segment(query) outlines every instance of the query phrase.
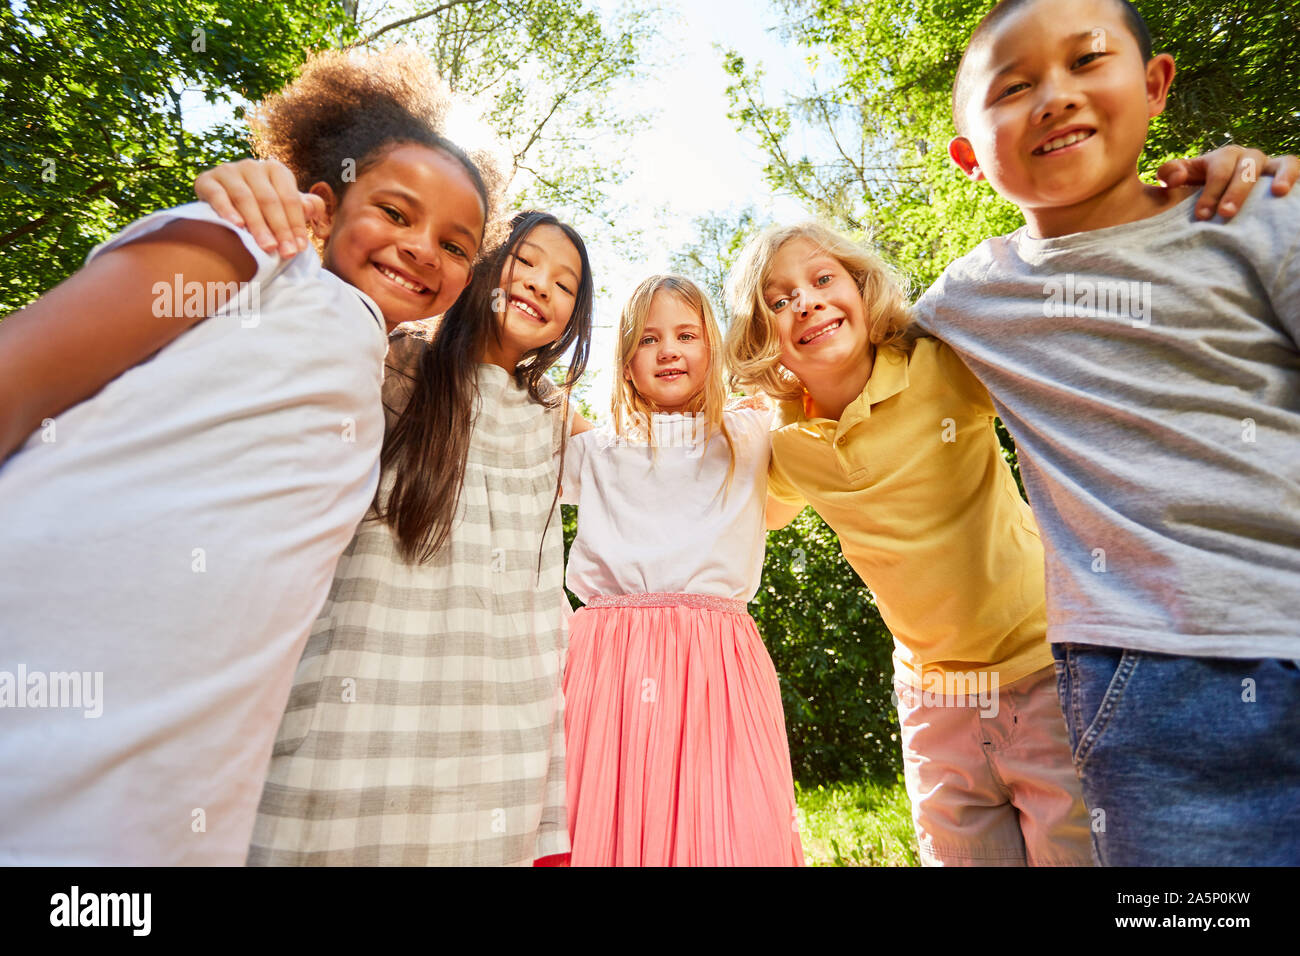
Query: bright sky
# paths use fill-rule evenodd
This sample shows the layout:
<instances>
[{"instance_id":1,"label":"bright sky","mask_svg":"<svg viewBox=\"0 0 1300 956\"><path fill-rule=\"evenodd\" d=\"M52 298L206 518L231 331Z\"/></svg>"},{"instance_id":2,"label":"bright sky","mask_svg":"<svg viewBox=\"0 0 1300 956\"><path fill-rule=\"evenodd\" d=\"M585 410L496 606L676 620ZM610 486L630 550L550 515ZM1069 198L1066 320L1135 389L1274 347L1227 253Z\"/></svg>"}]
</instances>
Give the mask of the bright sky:
<instances>
[{"instance_id":1,"label":"bright sky","mask_svg":"<svg viewBox=\"0 0 1300 956\"><path fill-rule=\"evenodd\" d=\"M591 383L590 403L597 414L606 414L616 326L623 301L641 278L668 269L670 255L695 239L692 219L713 212L737 211L750 204L784 222L809 215L792 199L774 196L762 177L763 156L755 145L740 136L727 116L726 77L717 44L738 50L748 64L763 63L770 99L777 99L782 90L803 87L809 75L800 53L791 54L771 29L777 22L777 14L766 0L664 0L669 15L663 29L663 46L676 60L671 68L652 75L635 90L639 103L660 107L650 126L611 152L612 161L622 162L632 175L611 193L637 213L630 224L645 231L645 255L630 263L612 249L589 248L594 272L607 294L597 300L596 329L587 378ZM614 0L596 0L599 9L612 8Z\"/></svg>"}]
</instances>

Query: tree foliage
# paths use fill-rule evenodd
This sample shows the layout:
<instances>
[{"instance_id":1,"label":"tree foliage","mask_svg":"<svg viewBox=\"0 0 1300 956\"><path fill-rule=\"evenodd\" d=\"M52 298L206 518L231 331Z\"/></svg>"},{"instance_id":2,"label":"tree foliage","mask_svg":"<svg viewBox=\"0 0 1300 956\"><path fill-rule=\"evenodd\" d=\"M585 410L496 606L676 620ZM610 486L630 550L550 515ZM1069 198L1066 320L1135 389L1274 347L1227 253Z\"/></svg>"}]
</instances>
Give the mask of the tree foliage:
<instances>
[{"instance_id":1,"label":"tree foliage","mask_svg":"<svg viewBox=\"0 0 1300 956\"><path fill-rule=\"evenodd\" d=\"M200 91L205 102L239 119L243 101L261 98L289 81L308 50L338 44L350 30L340 5L311 0L270 3L223 3L210 0L103 0L92 5L66 0L44 0L21 7L0 6L0 157L6 172L0 187L0 313L21 306L79 268L90 248L141 215L193 199L192 180L203 168L248 154L244 131L229 121L198 131L183 107L186 92Z\"/></svg>"},{"instance_id":2,"label":"tree foliage","mask_svg":"<svg viewBox=\"0 0 1300 956\"><path fill-rule=\"evenodd\" d=\"M727 277L745 243L768 223L752 205L736 212L714 213L696 218L693 223L697 238L671 255L670 266L675 272L696 280L708 294L715 307L720 322L725 326L727 317L724 290Z\"/></svg>"},{"instance_id":3,"label":"tree foliage","mask_svg":"<svg viewBox=\"0 0 1300 956\"><path fill-rule=\"evenodd\" d=\"M90 248L144 214L192 200L192 179L205 168L249 154L242 122L244 106L290 81L310 50L409 41L428 52L452 87L484 107L483 124L509 148L507 158L525 182L518 202L554 208L566 217L606 226L605 236L622 238L627 231L613 228L621 210L605 196L622 173L590 146L615 142L645 118L635 108L618 105L617 87L636 78L641 56L656 30L655 9L599 16L584 0L459 0L358 3L354 0L280 0L274 3L206 0L104 0L92 5L62 0L0 7L0 152L7 173L0 185L0 314L21 306L78 269Z\"/></svg>"},{"instance_id":4,"label":"tree foliage","mask_svg":"<svg viewBox=\"0 0 1300 956\"><path fill-rule=\"evenodd\" d=\"M507 143L510 164L527 182L517 195L519 204L560 210L563 215L609 226L608 239L620 237L624 231L613 228L623 210L608 194L609 187L624 180L622 169L609 162L609 152L591 147L616 143L648 119L629 94L642 69L642 61L658 32L657 10L646 4L636 11L599 14L581 0L461 0L389 2L385 0L358 6L358 27L367 43L386 43L399 37L416 43L431 56L451 88L480 102L485 123Z\"/></svg>"},{"instance_id":5,"label":"tree foliage","mask_svg":"<svg viewBox=\"0 0 1300 956\"><path fill-rule=\"evenodd\" d=\"M871 777L892 781L901 769L897 716L892 699L892 639L875 606L873 598L842 555L837 537L815 512L806 508L787 528L770 533L760 590L749 607L765 640L780 680L795 777L803 782Z\"/></svg>"}]
</instances>

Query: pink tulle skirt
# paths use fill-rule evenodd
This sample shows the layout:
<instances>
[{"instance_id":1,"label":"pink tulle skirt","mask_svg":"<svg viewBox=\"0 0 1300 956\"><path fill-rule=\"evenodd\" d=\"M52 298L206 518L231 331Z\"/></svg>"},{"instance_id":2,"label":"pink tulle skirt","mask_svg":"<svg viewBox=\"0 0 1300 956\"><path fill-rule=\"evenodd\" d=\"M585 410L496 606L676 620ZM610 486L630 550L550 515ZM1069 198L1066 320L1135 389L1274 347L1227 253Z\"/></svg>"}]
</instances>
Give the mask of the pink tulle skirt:
<instances>
[{"instance_id":1,"label":"pink tulle skirt","mask_svg":"<svg viewBox=\"0 0 1300 956\"><path fill-rule=\"evenodd\" d=\"M802 866L788 745L777 677L769 655L743 602L697 595L632 595L595 599L573 617L565 677L567 795L573 866L652 865Z\"/></svg>"}]
</instances>

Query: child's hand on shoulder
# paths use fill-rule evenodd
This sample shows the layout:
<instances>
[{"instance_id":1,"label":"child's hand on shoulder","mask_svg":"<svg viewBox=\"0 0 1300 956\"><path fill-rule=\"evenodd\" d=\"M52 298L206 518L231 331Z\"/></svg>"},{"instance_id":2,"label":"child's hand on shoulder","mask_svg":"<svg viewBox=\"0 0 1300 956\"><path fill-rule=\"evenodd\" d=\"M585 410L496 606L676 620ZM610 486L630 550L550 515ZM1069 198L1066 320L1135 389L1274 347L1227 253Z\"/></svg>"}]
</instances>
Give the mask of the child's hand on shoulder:
<instances>
[{"instance_id":1,"label":"child's hand on shoulder","mask_svg":"<svg viewBox=\"0 0 1300 956\"><path fill-rule=\"evenodd\" d=\"M1196 210L1197 219L1210 219L1217 213L1226 221L1236 214L1262 175L1273 175L1272 193L1276 196L1286 195L1300 175L1300 160L1294 154L1271 158L1260 151L1230 144L1198 157L1172 160L1162 165L1156 173L1160 183L1167 188L1204 185Z\"/></svg>"},{"instance_id":2,"label":"child's hand on shoulder","mask_svg":"<svg viewBox=\"0 0 1300 956\"><path fill-rule=\"evenodd\" d=\"M309 243L307 224L325 213L324 201L318 196L299 192L292 172L277 160L245 159L206 170L196 178L194 186L197 197L210 205L217 214L227 221L250 232L263 251L288 258L306 249Z\"/></svg>"}]
</instances>

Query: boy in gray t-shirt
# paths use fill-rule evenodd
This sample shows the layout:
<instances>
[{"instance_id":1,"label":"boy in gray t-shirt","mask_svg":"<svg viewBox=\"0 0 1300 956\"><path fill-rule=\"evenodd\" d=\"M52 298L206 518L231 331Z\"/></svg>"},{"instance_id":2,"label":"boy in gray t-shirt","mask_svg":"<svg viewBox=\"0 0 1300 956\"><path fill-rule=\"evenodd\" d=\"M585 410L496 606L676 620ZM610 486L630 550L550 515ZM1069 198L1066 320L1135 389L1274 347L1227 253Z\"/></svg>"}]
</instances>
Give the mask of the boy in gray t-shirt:
<instances>
[{"instance_id":1,"label":"boy in gray t-shirt","mask_svg":"<svg viewBox=\"0 0 1300 956\"><path fill-rule=\"evenodd\" d=\"M1048 613L1060 693L1101 863L1118 865L1300 863L1300 405L1300 193L1278 198L1256 189L1230 223L1198 223L1193 194L1171 195L1144 185L1135 172L1149 120L1162 110L1175 68L1169 55L1152 56L1146 26L1124 0L1014 0L996 6L973 35L955 81L953 159L972 179L986 179L1025 213L1027 227L985 243L949 267L916 307L919 325L953 347L987 386L1019 449L1022 476L1046 546Z\"/></svg>"}]
</instances>

